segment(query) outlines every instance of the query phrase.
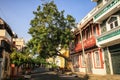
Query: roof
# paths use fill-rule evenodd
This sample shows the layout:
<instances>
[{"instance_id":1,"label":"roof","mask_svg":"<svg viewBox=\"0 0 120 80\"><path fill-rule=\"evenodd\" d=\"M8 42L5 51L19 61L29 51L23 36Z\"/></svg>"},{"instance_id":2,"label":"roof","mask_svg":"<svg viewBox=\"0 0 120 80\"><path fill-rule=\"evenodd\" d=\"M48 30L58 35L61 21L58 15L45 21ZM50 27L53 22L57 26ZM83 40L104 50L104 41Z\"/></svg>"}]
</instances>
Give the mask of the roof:
<instances>
[{"instance_id":1,"label":"roof","mask_svg":"<svg viewBox=\"0 0 120 80\"><path fill-rule=\"evenodd\" d=\"M0 19L0 29L6 29L6 30L11 36L15 36L14 35L11 28L10 27L1 17Z\"/></svg>"}]
</instances>

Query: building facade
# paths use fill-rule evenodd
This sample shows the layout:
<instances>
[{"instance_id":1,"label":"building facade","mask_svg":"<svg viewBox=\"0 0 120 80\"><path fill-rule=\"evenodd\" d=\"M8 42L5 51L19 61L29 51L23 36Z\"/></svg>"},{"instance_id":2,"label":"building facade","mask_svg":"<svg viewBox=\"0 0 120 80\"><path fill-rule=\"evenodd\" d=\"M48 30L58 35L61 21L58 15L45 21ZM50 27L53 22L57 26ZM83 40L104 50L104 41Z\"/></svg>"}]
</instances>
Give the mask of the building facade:
<instances>
[{"instance_id":1,"label":"building facade","mask_svg":"<svg viewBox=\"0 0 120 80\"><path fill-rule=\"evenodd\" d=\"M104 62L106 65L105 64L107 74L120 74L120 0L107 0L108 2L104 5L97 11L93 17L95 23L99 23L101 31L101 35L97 36L97 45L101 48L103 53L104 53L104 58L105 58ZM102 5L102 2L101 3Z\"/></svg>"},{"instance_id":2,"label":"building facade","mask_svg":"<svg viewBox=\"0 0 120 80\"><path fill-rule=\"evenodd\" d=\"M74 32L75 38L74 49L71 53L72 60L75 71L86 73L97 74L103 75L108 74L119 74L120 72L120 61L119 57L120 53L120 0L91 0L97 2L97 6L90 11L78 24L77 27Z\"/></svg>"},{"instance_id":3,"label":"building facade","mask_svg":"<svg viewBox=\"0 0 120 80\"><path fill-rule=\"evenodd\" d=\"M2 19L0 17L0 79L3 79L7 77L10 77L10 55L12 51L12 45L13 47L12 42L12 38L14 35L11 29L7 23Z\"/></svg>"},{"instance_id":4,"label":"building facade","mask_svg":"<svg viewBox=\"0 0 120 80\"><path fill-rule=\"evenodd\" d=\"M14 47L15 48L17 49L15 50L22 51L25 47L25 42L23 38L18 38L16 34L15 34L7 23L1 18L0 19L0 80L3 79L7 78L8 77L9 78L12 74L13 76L10 60L10 55L12 52ZM14 72L16 72L15 69Z\"/></svg>"},{"instance_id":5,"label":"building facade","mask_svg":"<svg viewBox=\"0 0 120 80\"><path fill-rule=\"evenodd\" d=\"M21 38L15 37L17 38L13 38L13 43L17 49L17 50L22 51L25 47L25 42L23 38Z\"/></svg>"}]
</instances>

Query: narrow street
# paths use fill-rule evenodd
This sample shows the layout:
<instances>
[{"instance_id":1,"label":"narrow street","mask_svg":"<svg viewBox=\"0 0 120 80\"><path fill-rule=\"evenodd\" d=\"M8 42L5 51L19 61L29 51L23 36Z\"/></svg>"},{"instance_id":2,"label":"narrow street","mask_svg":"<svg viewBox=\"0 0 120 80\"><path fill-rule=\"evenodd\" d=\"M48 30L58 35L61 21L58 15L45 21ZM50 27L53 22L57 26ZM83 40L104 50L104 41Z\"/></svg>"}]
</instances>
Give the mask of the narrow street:
<instances>
[{"instance_id":1,"label":"narrow street","mask_svg":"<svg viewBox=\"0 0 120 80\"><path fill-rule=\"evenodd\" d=\"M42 69L41 71L39 70L41 72L32 73L31 76L31 80L82 80L74 75L58 74L53 71L46 71Z\"/></svg>"},{"instance_id":2,"label":"narrow street","mask_svg":"<svg viewBox=\"0 0 120 80\"><path fill-rule=\"evenodd\" d=\"M120 80L120 0L63 0L6 0L0 0L0 80Z\"/></svg>"},{"instance_id":3,"label":"narrow street","mask_svg":"<svg viewBox=\"0 0 120 80\"><path fill-rule=\"evenodd\" d=\"M90 74L87 76L86 76L83 74L81 74L77 73L78 76L74 75L76 74L71 75L69 74L70 75L66 74L59 74L53 71L49 71L43 68L38 68L34 70L33 71L29 76L32 78L28 79L29 80L119 80L120 78L120 76L118 75L96 75Z\"/></svg>"},{"instance_id":4,"label":"narrow street","mask_svg":"<svg viewBox=\"0 0 120 80\"><path fill-rule=\"evenodd\" d=\"M58 75L53 72L42 72L44 73L39 73L31 75L31 79L32 78L31 80L80 80L79 78L73 76L63 75Z\"/></svg>"}]
</instances>

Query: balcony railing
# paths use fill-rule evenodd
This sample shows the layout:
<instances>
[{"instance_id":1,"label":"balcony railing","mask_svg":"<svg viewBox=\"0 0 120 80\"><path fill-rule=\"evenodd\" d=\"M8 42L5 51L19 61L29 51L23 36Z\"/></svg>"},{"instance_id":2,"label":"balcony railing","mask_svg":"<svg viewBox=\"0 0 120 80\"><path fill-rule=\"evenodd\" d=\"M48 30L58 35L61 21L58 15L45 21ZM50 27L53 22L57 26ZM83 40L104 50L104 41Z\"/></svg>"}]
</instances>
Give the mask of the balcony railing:
<instances>
[{"instance_id":1,"label":"balcony railing","mask_svg":"<svg viewBox=\"0 0 120 80\"><path fill-rule=\"evenodd\" d=\"M83 41L84 47L84 49L88 49L93 47L96 46L96 40L95 36L92 36L92 37L88 39ZM77 52L82 50L82 45L83 44L79 43L75 46L75 51Z\"/></svg>"},{"instance_id":2,"label":"balcony railing","mask_svg":"<svg viewBox=\"0 0 120 80\"><path fill-rule=\"evenodd\" d=\"M120 26L118 27L113 29L97 37L98 42L111 38L117 35L120 35Z\"/></svg>"},{"instance_id":3,"label":"balcony railing","mask_svg":"<svg viewBox=\"0 0 120 80\"><path fill-rule=\"evenodd\" d=\"M118 27L117 27L109 31L104 33L97 37L97 44L99 45L103 45L108 43L109 42L114 41L120 39L119 35L120 37L120 26Z\"/></svg>"},{"instance_id":4,"label":"balcony railing","mask_svg":"<svg viewBox=\"0 0 120 80\"><path fill-rule=\"evenodd\" d=\"M1 29L0 32L0 37L1 37L8 39L11 43L12 39L12 38L5 29Z\"/></svg>"},{"instance_id":5,"label":"balcony railing","mask_svg":"<svg viewBox=\"0 0 120 80\"><path fill-rule=\"evenodd\" d=\"M119 10L119 6L118 8L116 7L120 5L120 0L109 0L111 1L107 2L107 4L103 5L103 7L98 10L94 16L94 22L99 22L103 20L109 16L114 13L118 10Z\"/></svg>"}]
</instances>

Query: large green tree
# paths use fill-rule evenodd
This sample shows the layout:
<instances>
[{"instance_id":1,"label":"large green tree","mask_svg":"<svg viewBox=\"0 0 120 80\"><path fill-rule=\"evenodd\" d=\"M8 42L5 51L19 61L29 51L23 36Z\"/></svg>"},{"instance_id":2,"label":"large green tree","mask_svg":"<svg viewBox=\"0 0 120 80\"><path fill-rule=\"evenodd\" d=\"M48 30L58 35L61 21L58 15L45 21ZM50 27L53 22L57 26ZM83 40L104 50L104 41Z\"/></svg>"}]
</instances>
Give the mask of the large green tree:
<instances>
[{"instance_id":1,"label":"large green tree","mask_svg":"<svg viewBox=\"0 0 120 80\"><path fill-rule=\"evenodd\" d=\"M58 49L57 49L59 46L60 44L62 48L69 48L69 44L73 39L73 33L72 35L71 30L74 26L75 28L75 19L70 15L66 15L65 17L64 13L64 9L63 11L58 11L56 4L52 1L51 2L43 4L40 6L38 6L37 10L32 13L35 15L34 19L32 19L30 24L31 26L29 30L29 34L31 34L32 38L28 43L27 45L29 46L33 53L39 53L41 57L45 58L48 57L52 56L57 55L64 57L67 61L70 61L70 58L68 58L60 53Z\"/></svg>"}]
</instances>

